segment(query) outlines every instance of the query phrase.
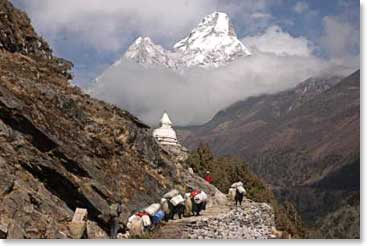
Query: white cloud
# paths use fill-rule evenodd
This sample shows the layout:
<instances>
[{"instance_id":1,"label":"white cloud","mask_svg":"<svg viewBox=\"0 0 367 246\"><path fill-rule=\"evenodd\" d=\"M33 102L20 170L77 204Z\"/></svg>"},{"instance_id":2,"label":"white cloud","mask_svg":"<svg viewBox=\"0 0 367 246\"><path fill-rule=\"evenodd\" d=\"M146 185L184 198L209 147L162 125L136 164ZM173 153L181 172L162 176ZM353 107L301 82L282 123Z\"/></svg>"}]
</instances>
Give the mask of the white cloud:
<instances>
[{"instance_id":1,"label":"white cloud","mask_svg":"<svg viewBox=\"0 0 367 246\"><path fill-rule=\"evenodd\" d=\"M293 8L293 9L296 13L301 14L305 12L309 11L309 5L307 3L303 2L297 2Z\"/></svg>"},{"instance_id":2,"label":"white cloud","mask_svg":"<svg viewBox=\"0 0 367 246\"><path fill-rule=\"evenodd\" d=\"M271 53L278 55L305 56L307 57L312 55L313 51L313 46L311 42L304 37L292 37L289 33L285 32L278 26L270 26L264 33L254 36L246 37L242 39L243 43L253 50L258 50L262 52L266 52Z\"/></svg>"},{"instance_id":3,"label":"white cloud","mask_svg":"<svg viewBox=\"0 0 367 246\"><path fill-rule=\"evenodd\" d=\"M269 26L273 20L270 7L283 1L280 0L233 1L207 0L154 0L35 0L23 2L33 22L39 31L47 37L61 34L76 39L100 51L119 51L126 46L133 36L141 35L150 36L158 42L169 40L178 40L185 35L199 22L201 18L215 10L226 12L249 33L256 34L243 39L245 45L257 50L253 56L244 58L216 70L192 69L182 76L167 69L157 68L146 69L136 64L127 62L123 63L119 69L112 67L105 72L95 90L96 96L130 111L149 123L156 124L164 109L169 112L175 122L181 125L202 123L208 120L218 111L239 100L263 93L270 93L288 88L305 79L333 66L330 62L314 56L312 43L304 37L294 37L285 32L278 26ZM326 17L324 21L325 33L321 39L321 43L328 51L333 62L341 60L345 63L348 52L356 45L359 35L349 24L340 21L333 17ZM294 7L295 12L309 14L313 12L305 2L298 2ZM259 30L266 30L259 35Z\"/></svg>"},{"instance_id":4,"label":"white cloud","mask_svg":"<svg viewBox=\"0 0 367 246\"><path fill-rule=\"evenodd\" d=\"M112 66L100 77L98 82L93 89L95 97L117 105L128 110L142 119L149 124L156 125L159 118L165 109L169 112L176 124L180 125L199 124L206 122L220 110L240 100L244 100L248 97L266 93L272 93L289 88L310 77L327 72L338 72L342 75L346 75L356 68L347 63L342 63L317 57L313 54L314 48L313 43L304 37L295 37L284 31L278 26L272 26L260 34L243 38L243 42L253 50L253 56L241 58L226 66L215 69L207 69L193 68L180 75L168 69L155 67L147 68L131 62L125 61L118 66ZM331 20L325 19L326 41L339 27ZM344 43L343 38L330 48L342 47Z\"/></svg>"},{"instance_id":5,"label":"white cloud","mask_svg":"<svg viewBox=\"0 0 367 246\"><path fill-rule=\"evenodd\" d=\"M115 51L120 52L137 36L148 36L167 45L171 45L173 41L178 40L186 35L205 16L214 11L226 12L233 19L245 26L248 33L253 33L264 29L272 19L270 7L281 3L281 0L271 0L242 1L230 0L226 1L216 0L154 0L62 0L12 0L21 3L22 8L29 14L36 29L51 42L61 36L67 39L75 39L99 51Z\"/></svg>"},{"instance_id":6,"label":"white cloud","mask_svg":"<svg viewBox=\"0 0 367 246\"><path fill-rule=\"evenodd\" d=\"M117 50L122 47L126 46L126 38L137 33L150 36L164 38L181 35L204 16L215 10L216 0L203 0L199 1L191 0L158 0L160 2L148 0L78 0L36 0L34 1L26 1L23 3L38 30L45 34L54 35L58 33L62 33L81 40L87 44L100 50Z\"/></svg>"},{"instance_id":7,"label":"white cloud","mask_svg":"<svg viewBox=\"0 0 367 246\"><path fill-rule=\"evenodd\" d=\"M101 99L117 105L131 112L149 124L156 125L163 111L167 110L176 125L198 124L206 122L220 110L238 101L251 96L283 90L295 85L311 76L315 75L324 70L329 66L327 62L312 56L281 56L271 53L258 53L252 56L242 58L227 66L212 70L200 69L192 69L181 75L164 68L145 68L137 64L126 61L117 66L111 66L100 78L94 89L94 96Z\"/></svg>"},{"instance_id":8,"label":"white cloud","mask_svg":"<svg viewBox=\"0 0 367 246\"><path fill-rule=\"evenodd\" d=\"M327 16L323 18L324 26L324 33L320 39L321 46L326 50L331 60L333 60L342 63L352 63L359 64L359 44L360 34L358 29L357 29L347 22L340 20L337 17Z\"/></svg>"}]
</instances>

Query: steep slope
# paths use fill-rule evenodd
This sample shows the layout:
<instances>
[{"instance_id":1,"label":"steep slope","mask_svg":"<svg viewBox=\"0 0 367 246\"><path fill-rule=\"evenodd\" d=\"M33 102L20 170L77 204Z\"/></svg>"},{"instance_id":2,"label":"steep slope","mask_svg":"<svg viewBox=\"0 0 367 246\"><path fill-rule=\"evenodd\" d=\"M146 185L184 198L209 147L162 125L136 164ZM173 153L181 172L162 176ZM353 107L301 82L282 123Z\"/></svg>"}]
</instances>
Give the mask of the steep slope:
<instances>
[{"instance_id":1,"label":"steep slope","mask_svg":"<svg viewBox=\"0 0 367 246\"><path fill-rule=\"evenodd\" d=\"M108 222L109 206L113 203L122 203L123 211L120 220L125 223L132 210L140 208L160 199L161 195L176 184L184 185L180 177L177 162L172 160L172 156L162 150L153 139L149 128L127 112L116 107L91 98L69 83L71 63L52 56L52 52L48 45L35 33L26 14L14 8L7 0L0 0L0 72L0 222L2 237L5 232L8 238L64 238L70 236L66 226L71 219L76 207L87 208L90 222L88 233L90 238L105 237L109 226ZM213 187L205 186L210 195L217 190ZM200 178L196 183L196 187L206 184Z\"/></svg>"},{"instance_id":2,"label":"steep slope","mask_svg":"<svg viewBox=\"0 0 367 246\"><path fill-rule=\"evenodd\" d=\"M121 59L126 59L135 61L139 64L146 65L164 66L176 70L182 70L186 68L198 66L203 67L216 67L227 64L239 57L251 55L250 51L245 47L237 37L233 26L227 14L218 12L214 12L206 17L199 23L197 27L192 30L188 36L175 44L172 50L164 50L161 46L154 44L152 40L148 37L140 37L129 47L127 51ZM119 64L122 60L118 60L115 64Z\"/></svg>"},{"instance_id":3,"label":"steep slope","mask_svg":"<svg viewBox=\"0 0 367 246\"><path fill-rule=\"evenodd\" d=\"M330 171L324 167L318 166L320 172L316 174L312 168L314 164L335 156L334 163L338 160L342 161L351 154L359 151L359 71L338 83L339 79L333 77L327 80L321 79L315 85L315 79L308 80L293 89L276 94L253 97L233 105L225 110L220 112L210 121L205 125L189 128L185 128L179 131L184 144L193 149L201 142L207 142L216 154L234 154L242 157L250 162L253 169L260 173L263 168L268 172L270 167L276 169L279 174L269 172L268 176L263 172L267 181L277 186L303 184L321 178L323 169L329 173L332 169L329 165ZM297 178L292 174L288 161L300 168L305 167ZM276 161L276 165L271 165L271 160ZM287 152L290 156L286 158ZM261 154L261 159L257 158Z\"/></svg>"},{"instance_id":4,"label":"steep slope","mask_svg":"<svg viewBox=\"0 0 367 246\"><path fill-rule=\"evenodd\" d=\"M348 190L342 190L331 196L321 196L327 194L330 188L325 186L316 190L314 185L330 178L328 177L359 157L359 131L360 107L359 70L341 81L335 78L324 80L307 80L294 89L272 95L266 95L250 98L242 102L237 103L216 115L213 119L205 125L184 129L178 132L185 145L193 148L201 142L208 143L216 154L230 154L239 156L248 162L254 172L270 184L283 201L290 199L294 202L306 221L312 224L317 218L333 210L329 205L339 199L347 199L345 194L352 195ZM359 180L358 173L353 171L353 179ZM341 180L345 179L347 175L344 171L342 176L336 176ZM330 202L314 202L322 199L331 199Z\"/></svg>"},{"instance_id":5,"label":"steep slope","mask_svg":"<svg viewBox=\"0 0 367 246\"><path fill-rule=\"evenodd\" d=\"M0 3L2 13L0 23L2 33L0 40L2 47L0 51L0 177L0 224L9 228L8 238L44 238L53 238L66 234L65 222L69 221L74 209L79 206L88 208L90 218L104 230L107 226L106 216L111 202L122 201L124 208L123 217L127 217L131 210L138 205L147 204L157 198L172 183L173 179L167 179L175 173L168 173L168 169L159 175L157 168L168 164L160 156L159 148L152 139L149 128L128 113L115 107L90 98L67 81L70 77L66 70L70 68L70 63L52 56L51 50L45 42L35 34L25 14L13 8L11 4L3 0Z\"/></svg>"}]
</instances>

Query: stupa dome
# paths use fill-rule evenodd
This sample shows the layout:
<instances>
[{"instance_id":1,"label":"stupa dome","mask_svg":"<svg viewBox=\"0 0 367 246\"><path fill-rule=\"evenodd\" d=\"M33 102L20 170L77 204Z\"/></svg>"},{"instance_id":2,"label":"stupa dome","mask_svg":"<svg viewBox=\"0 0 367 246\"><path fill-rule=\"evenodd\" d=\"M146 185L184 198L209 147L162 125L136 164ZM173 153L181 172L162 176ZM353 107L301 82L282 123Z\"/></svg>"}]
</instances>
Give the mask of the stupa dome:
<instances>
[{"instance_id":1,"label":"stupa dome","mask_svg":"<svg viewBox=\"0 0 367 246\"><path fill-rule=\"evenodd\" d=\"M161 126L153 131L153 135L157 140L160 144L165 145L178 145L177 136L175 131L172 127L172 122L169 117L167 113L164 113L160 121L161 125Z\"/></svg>"}]
</instances>

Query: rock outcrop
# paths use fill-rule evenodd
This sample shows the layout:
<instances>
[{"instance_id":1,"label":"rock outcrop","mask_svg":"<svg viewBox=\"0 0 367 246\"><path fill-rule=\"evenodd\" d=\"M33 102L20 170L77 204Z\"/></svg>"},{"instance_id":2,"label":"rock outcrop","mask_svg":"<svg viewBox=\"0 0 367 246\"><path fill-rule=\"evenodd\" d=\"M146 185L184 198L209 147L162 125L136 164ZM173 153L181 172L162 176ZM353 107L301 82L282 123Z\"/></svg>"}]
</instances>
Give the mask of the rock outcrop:
<instances>
[{"instance_id":1,"label":"rock outcrop","mask_svg":"<svg viewBox=\"0 0 367 246\"><path fill-rule=\"evenodd\" d=\"M70 71L72 67L72 63L63 59L52 56L52 50L44 39L38 36L30 24L30 20L25 13L15 8L6 0L0 0L0 49L4 49L13 53L18 53L27 56L31 56L41 58L44 60L50 60L49 68L64 75L68 78L71 79Z\"/></svg>"}]
</instances>

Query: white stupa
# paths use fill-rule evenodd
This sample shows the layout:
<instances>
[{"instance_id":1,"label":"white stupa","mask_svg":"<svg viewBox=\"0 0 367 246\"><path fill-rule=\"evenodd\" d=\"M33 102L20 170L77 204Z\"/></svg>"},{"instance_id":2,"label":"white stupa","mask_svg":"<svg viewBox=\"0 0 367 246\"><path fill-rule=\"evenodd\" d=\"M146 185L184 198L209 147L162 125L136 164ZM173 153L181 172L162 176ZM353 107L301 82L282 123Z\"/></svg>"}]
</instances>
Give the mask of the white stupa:
<instances>
[{"instance_id":1,"label":"white stupa","mask_svg":"<svg viewBox=\"0 0 367 246\"><path fill-rule=\"evenodd\" d=\"M172 127L172 123L167 113L165 112L160 120L161 126L153 131L153 135L161 145L175 145L175 146L179 145L178 142L175 130Z\"/></svg>"}]
</instances>

